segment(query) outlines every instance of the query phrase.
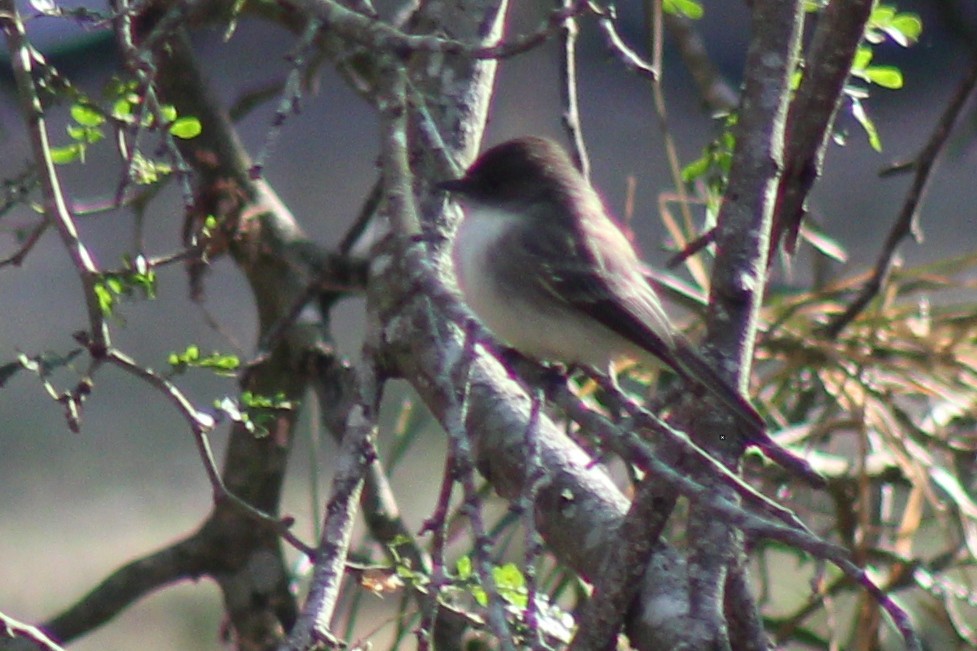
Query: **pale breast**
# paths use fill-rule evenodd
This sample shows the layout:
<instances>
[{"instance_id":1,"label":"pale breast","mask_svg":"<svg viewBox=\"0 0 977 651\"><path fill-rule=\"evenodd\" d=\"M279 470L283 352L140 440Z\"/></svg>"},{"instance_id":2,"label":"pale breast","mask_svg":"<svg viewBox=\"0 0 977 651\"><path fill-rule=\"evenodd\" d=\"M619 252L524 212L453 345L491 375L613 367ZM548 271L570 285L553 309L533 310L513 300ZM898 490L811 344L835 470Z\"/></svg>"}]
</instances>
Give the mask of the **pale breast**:
<instances>
[{"instance_id":1,"label":"pale breast","mask_svg":"<svg viewBox=\"0 0 977 651\"><path fill-rule=\"evenodd\" d=\"M478 208L466 210L466 216L458 230L452 251L456 276L466 302L479 319L502 341L529 356L542 360L582 364L606 369L611 360L633 348L617 335L593 319L574 311L547 294L538 290L531 277L538 269L524 268L532 265L523 252L511 251L512 238L499 244L517 218L504 212ZM499 276L510 278L509 284L520 281L520 274L492 272L493 265L520 263L526 276L525 291L500 285Z\"/></svg>"}]
</instances>

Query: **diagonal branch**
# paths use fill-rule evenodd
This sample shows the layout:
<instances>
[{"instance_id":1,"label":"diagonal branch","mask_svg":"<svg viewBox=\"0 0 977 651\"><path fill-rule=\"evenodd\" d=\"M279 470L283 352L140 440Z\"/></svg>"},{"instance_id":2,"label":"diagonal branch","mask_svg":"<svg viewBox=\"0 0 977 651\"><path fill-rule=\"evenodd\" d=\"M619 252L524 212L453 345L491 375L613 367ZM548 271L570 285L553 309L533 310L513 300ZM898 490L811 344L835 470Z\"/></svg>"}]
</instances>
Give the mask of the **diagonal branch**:
<instances>
[{"instance_id":1,"label":"diagonal branch","mask_svg":"<svg viewBox=\"0 0 977 651\"><path fill-rule=\"evenodd\" d=\"M65 247L68 251L82 284L91 334L99 350L105 350L109 345L109 334L96 289L100 276L99 271L91 255L79 236L72 216L65 201L60 182L51 154L43 108L33 81L33 49L28 41L24 27L13 0L0 0L0 29L5 35L13 67L15 80L35 163L39 168L41 190L46 218L55 225Z\"/></svg>"},{"instance_id":2,"label":"diagonal branch","mask_svg":"<svg viewBox=\"0 0 977 651\"><path fill-rule=\"evenodd\" d=\"M144 596L162 587L186 579L195 579L208 571L200 539L195 535L152 554L129 563L115 571L100 584L63 613L43 625L44 629L57 639L65 641L75 639L105 623Z\"/></svg>"},{"instance_id":3,"label":"diagonal branch","mask_svg":"<svg viewBox=\"0 0 977 651\"><path fill-rule=\"evenodd\" d=\"M847 308L825 327L825 334L832 339L836 338L845 327L859 315L885 284L891 271L893 257L900 243L918 228L917 223L919 207L924 199L937 162L968 99L977 87L977 60L974 60L964 75L949 103L937 123L928 141L913 163L914 177L900 212L885 241L876 262L871 276Z\"/></svg>"},{"instance_id":4,"label":"diagonal branch","mask_svg":"<svg viewBox=\"0 0 977 651\"><path fill-rule=\"evenodd\" d=\"M787 116L784 168L778 189L778 202L770 239L771 255L783 237L785 250L792 253L805 211L804 204L812 187L821 173L825 150L829 141L834 120L843 98L843 88L848 79L853 60L875 2L871 0L834 0L819 14L817 25L806 57L804 73Z\"/></svg>"}]
</instances>

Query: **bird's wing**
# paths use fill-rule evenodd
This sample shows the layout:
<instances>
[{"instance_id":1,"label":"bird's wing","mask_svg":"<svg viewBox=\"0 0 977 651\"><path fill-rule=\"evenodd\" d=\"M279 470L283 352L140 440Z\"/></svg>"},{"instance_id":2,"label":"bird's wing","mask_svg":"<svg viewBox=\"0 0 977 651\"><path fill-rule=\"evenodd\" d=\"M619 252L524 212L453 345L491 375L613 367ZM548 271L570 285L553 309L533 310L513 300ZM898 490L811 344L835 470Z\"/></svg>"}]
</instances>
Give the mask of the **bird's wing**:
<instances>
[{"instance_id":1,"label":"bird's wing","mask_svg":"<svg viewBox=\"0 0 977 651\"><path fill-rule=\"evenodd\" d=\"M547 260L546 271L537 282L546 291L569 307L584 313L636 346L654 355L688 382L703 387L723 403L752 433L764 432L763 420L752 405L674 330L655 291L644 278L637 256L627 239L613 223L607 223L601 228L592 228L585 238L575 238L568 233L560 238L534 239L530 237L523 243L528 253L538 260ZM580 245L581 240L591 245Z\"/></svg>"},{"instance_id":2,"label":"bird's wing","mask_svg":"<svg viewBox=\"0 0 977 651\"><path fill-rule=\"evenodd\" d=\"M583 234L563 233L558 237L537 238L527 232L519 244L528 256L545 261L543 273L536 279L537 289L545 292L569 308L582 312L640 348L648 351L670 366L675 366L673 358L673 329L654 290L643 277L637 256L629 242L612 222L605 220Z\"/></svg>"}]
</instances>

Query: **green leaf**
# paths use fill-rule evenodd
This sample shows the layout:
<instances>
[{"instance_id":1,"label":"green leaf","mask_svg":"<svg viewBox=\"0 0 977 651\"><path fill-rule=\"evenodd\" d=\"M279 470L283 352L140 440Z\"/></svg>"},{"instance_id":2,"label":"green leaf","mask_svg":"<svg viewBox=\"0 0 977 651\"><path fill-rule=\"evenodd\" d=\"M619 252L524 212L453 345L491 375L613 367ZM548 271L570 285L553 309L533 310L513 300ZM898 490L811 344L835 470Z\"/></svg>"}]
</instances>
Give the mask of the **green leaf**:
<instances>
[{"instance_id":1,"label":"green leaf","mask_svg":"<svg viewBox=\"0 0 977 651\"><path fill-rule=\"evenodd\" d=\"M862 127L868 137L869 143L876 152L882 152L882 144L876 127L871 119L865 111L863 106L860 101L851 96L852 110L852 114Z\"/></svg>"},{"instance_id":2,"label":"green leaf","mask_svg":"<svg viewBox=\"0 0 977 651\"><path fill-rule=\"evenodd\" d=\"M205 238L210 238L216 231L219 223L217 219L214 215L208 215L205 219L202 227L201 228L201 235Z\"/></svg>"},{"instance_id":3,"label":"green leaf","mask_svg":"<svg viewBox=\"0 0 977 651\"><path fill-rule=\"evenodd\" d=\"M458 578L464 581L470 579L473 573L473 567L471 557L466 555L459 558L456 564L456 571Z\"/></svg>"},{"instance_id":4,"label":"green leaf","mask_svg":"<svg viewBox=\"0 0 977 651\"><path fill-rule=\"evenodd\" d=\"M133 110L133 105L127 98L120 98L113 103L112 112L112 116L119 120L128 121L132 118Z\"/></svg>"},{"instance_id":5,"label":"green leaf","mask_svg":"<svg viewBox=\"0 0 977 651\"><path fill-rule=\"evenodd\" d=\"M853 72L863 70L869 65L873 57L873 52L870 47L861 46L857 48L855 56L853 60L852 67Z\"/></svg>"},{"instance_id":6,"label":"green leaf","mask_svg":"<svg viewBox=\"0 0 977 651\"><path fill-rule=\"evenodd\" d=\"M202 368L214 370L217 374L222 376L231 375L241 365L238 356L214 352L205 356L201 354L199 346L191 344L181 353L173 352L168 355L167 360L174 370L181 371L187 368ZM282 399L275 403L274 399L264 398L268 403L261 406L277 407L281 404L289 404ZM249 402L250 393L246 391L240 403L249 408L255 406Z\"/></svg>"},{"instance_id":7,"label":"green leaf","mask_svg":"<svg viewBox=\"0 0 977 651\"><path fill-rule=\"evenodd\" d=\"M705 175L711 167L711 159L707 154L703 156L685 166L681 172L681 177L683 182L688 183Z\"/></svg>"},{"instance_id":8,"label":"green leaf","mask_svg":"<svg viewBox=\"0 0 977 651\"><path fill-rule=\"evenodd\" d=\"M251 409L291 409L293 405L290 401L285 400L285 395L281 391L272 396L267 396L249 391L243 391L241 397L242 404ZM235 361L238 358L234 357Z\"/></svg>"},{"instance_id":9,"label":"green leaf","mask_svg":"<svg viewBox=\"0 0 977 651\"><path fill-rule=\"evenodd\" d=\"M165 104L160 107L160 114L165 123L169 123L173 122L177 119L178 115L177 111L174 105L170 104Z\"/></svg>"},{"instance_id":10,"label":"green leaf","mask_svg":"<svg viewBox=\"0 0 977 651\"><path fill-rule=\"evenodd\" d=\"M873 10L867 25L865 39L872 43L879 43L883 40L881 35L883 34L896 43L904 47L910 46L917 42L923 27L921 19L915 13L898 13L894 6L886 5L879 5Z\"/></svg>"},{"instance_id":11,"label":"green leaf","mask_svg":"<svg viewBox=\"0 0 977 651\"><path fill-rule=\"evenodd\" d=\"M122 294L125 290L125 286L121 278L114 276L107 276L104 281L106 285L113 293L118 294Z\"/></svg>"},{"instance_id":12,"label":"green leaf","mask_svg":"<svg viewBox=\"0 0 977 651\"><path fill-rule=\"evenodd\" d=\"M157 276L154 270L150 269L144 272L137 272L132 275L131 280L133 285L141 289L145 297L149 299L156 299Z\"/></svg>"},{"instance_id":13,"label":"green leaf","mask_svg":"<svg viewBox=\"0 0 977 651\"><path fill-rule=\"evenodd\" d=\"M873 25L884 25L889 23L896 14L896 10L895 7L888 5L879 5L873 9L870 15L869 23Z\"/></svg>"},{"instance_id":14,"label":"green leaf","mask_svg":"<svg viewBox=\"0 0 977 651\"><path fill-rule=\"evenodd\" d=\"M509 563L503 566L492 568L493 578L500 596L509 603L521 608L525 608L528 602L525 578L518 566L513 563Z\"/></svg>"},{"instance_id":15,"label":"green leaf","mask_svg":"<svg viewBox=\"0 0 977 651\"><path fill-rule=\"evenodd\" d=\"M132 161L131 168L133 175L133 180L140 185L150 185L156 183L162 178L172 173L172 165L144 157L138 150L134 155Z\"/></svg>"},{"instance_id":16,"label":"green leaf","mask_svg":"<svg viewBox=\"0 0 977 651\"><path fill-rule=\"evenodd\" d=\"M59 165L68 164L77 161L82 158L83 146L77 143L58 147L50 147L50 154L53 163Z\"/></svg>"},{"instance_id":17,"label":"green leaf","mask_svg":"<svg viewBox=\"0 0 977 651\"><path fill-rule=\"evenodd\" d=\"M903 75L899 68L892 66L870 66L864 70L865 77L870 81L885 88L894 89L902 88L903 84Z\"/></svg>"},{"instance_id":18,"label":"green leaf","mask_svg":"<svg viewBox=\"0 0 977 651\"><path fill-rule=\"evenodd\" d=\"M70 113L73 119L80 125L88 127L97 127L104 123L105 119L103 115L95 109L85 104L76 103L71 106Z\"/></svg>"},{"instance_id":19,"label":"green leaf","mask_svg":"<svg viewBox=\"0 0 977 651\"><path fill-rule=\"evenodd\" d=\"M472 595L478 604L484 608L488 606L489 601L487 592L481 587L477 585L473 585L470 589Z\"/></svg>"},{"instance_id":20,"label":"green leaf","mask_svg":"<svg viewBox=\"0 0 977 651\"><path fill-rule=\"evenodd\" d=\"M664 0L663 7L664 11L670 14L682 16L696 20L702 18L704 11L701 3L696 0Z\"/></svg>"},{"instance_id":21,"label":"green leaf","mask_svg":"<svg viewBox=\"0 0 977 651\"><path fill-rule=\"evenodd\" d=\"M94 286L94 290L99 306L101 313L106 316L110 316L114 310L115 298L112 292L101 282L97 282Z\"/></svg>"},{"instance_id":22,"label":"green leaf","mask_svg":"<svg viewBox=\"0 0 977 651\"><path fill-rule=\"evenodd\" d=\"M170 128L170 133L175 137L183 139L191 139L201 134L202 128L200 121L195 117L190 116L180 118L173 122Z\"/></svg>"},{"instance_id":23,"label":"green leaf","mask_svg":"<svg viewBox=\"0 0 977 651\"><path fill-rule=\"evenodd\" d=\"M69 137L78 142L86 144L93 144L103 139L105 134L97 128L69 124L65 127Z\"/></svg>"},{"instance_id":24,"label":"green leaf","mask_svg":"<svg viewBox=\"0 0 977 651\"><path fill-rule=\"evenodd\" d=\"M902 45L911 45L917 42L921 34L923 27L922 21L918 15L910 13L903 13L896 16L891 23L886 31L892 38L892 32L900 33L907 40L906 44L900 43ZM893 40L899 41L893 37Z\"/></svg>"},{"instance_id":25,"label":"green leaf","mask_svg":"<svg viewBox=\"0 0 977 651\"><path fill-rule=\"evenodd\" d=\"M203 368L211 368L220 371L233 371L240 367L240 361L237 356L230 354L220 354L215 352L199 361L199 366Z\"/></svg>"}]
</instances>

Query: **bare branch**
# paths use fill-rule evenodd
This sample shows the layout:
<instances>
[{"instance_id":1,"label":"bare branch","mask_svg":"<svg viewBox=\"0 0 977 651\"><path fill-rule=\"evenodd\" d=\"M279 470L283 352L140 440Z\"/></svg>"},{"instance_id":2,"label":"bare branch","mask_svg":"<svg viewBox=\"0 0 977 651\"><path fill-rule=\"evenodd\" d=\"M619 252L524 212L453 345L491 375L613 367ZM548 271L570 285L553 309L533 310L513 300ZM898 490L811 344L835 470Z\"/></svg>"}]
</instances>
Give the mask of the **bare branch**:
<instances>
[{"instance_id":1,"label":"bare branch","mask_svg":"<svg viewBox=\"0 0 977 651\"><path fill-rule=\"evenodd\" d=\"M783 155L783 135L789 95L789 77L796 65L804 13L801 1L757 0L752 5L752 36L745 66L745 79L729 181L718 221L716 240L719 251L713 268L708 315L706 348L722 374L733 379L737 387L745 388L750 375L759 309L764 293L768 239L774 208L773 200ZM697 505L690 510L689 533L692 549L689 556L689 586L690 612L697 625L692 633L696 646L726 648L730 643L723 608L727 572L743 552L743 540L732 521L719 520ZM720 414L708 414L691 428L693 439L731 468L736 468L746 443L739 436L716 435L730 430ZM730 486L714 485L716 493L736 502ZM755 608L751 602L741 607Z\"/></svg>"},{"instance_id":2,"label":"bare branch","mask_svg":"<svg viewBox=\"0 0 977 651\"><path fill-rule=\"evenodd\" d=\"M94 589L63 613L42 626L58 639L66 641L75 639L105 623L141 598L164 586L181 580L199 577L207 571L200 541L194 536L127 564L115 571Z\"/></svg>"},{"instance_id":3,"label":"bare branch","mask_svg":"<svg viewBox=\"0 0 977 651\"><path fill-rule=\"evenodd\" d=\"M41 630L33 626L28 625L18 621L0 612L0 622L5 630L5 634L10 637L29 640L32 648L38 646L49 651L64 651L62 647L52 640Z\"/></svg>"},{"instance_id":4,"label":"bare branch","mask_svg":"<svg viewBox=\"0 0 977 651\"><path fill-rule=\"evenodd\" d=\"M308 594L300 615L289 635L288 641L279 647L282 651L308 651L326 643L334 643L338 640L331 631L331 621L338 599L356 512L366 470L376 457L373 441L376 433L376 398L364 395L364 401L349 411L347 427L335 465L336 469L321 536L316 552L316 559ZM360 376L361 387L372 384L375 380Z\"/></svg>"},{"instance_id":5,"label":"bare branch","mask_svg":"<svg viewBox=\"0 0 977 651\"><path fill-rule=\"evenodd\" d=\"M915 174L901 210L889 232L878 257L871 276L848 307L825 327L824 333L830 338L836 338L844 328L856 318L886 283L892 267L893 256L903 239L916 231L919 207L924 199L938 160L967 101L977 86L977 61L973 61L964 75L949 103L934 128L928 141L913 163Z\"/></svg>"},{"instance_id":6,"label":"bare branch","mask_svg":"<svg viewBox=\"0 0 977 651\"><path fill-rule=\"evenodd\" d=\"M575 164L585 178L590 178L590 164L580 120L577 81L576 43L579 32L577 21L573 18L567 18L561 30L561 38L562 42L561 55L562 59L560 68L561 78L561 89L564 105L562 120L572 145L571 150ZM564 8L571 4L574 0L560 0Z\"/></svg>"},{"instance_id":7,"label":"bare branch","mask_svg":"<svg viewBox=\"0 0 977 651\"><path fill-rule=\"evenodd\" d=\"M865 27L875 3L871 0L833 1L819 13L817 26L806 59L806 66L787 118L784 169L778 190L778 203L770 239L771 255L783 237L785 251L794 253L797 235L804 217L806 198L821 172L825 150L829 141L835 117L844 96L842 91L848 79L854 57L865 31Z\"/></svg>"},{"instance_id":8,"label":"bare branch","mask_svg":"<svg viewBox=\"0 0 977 651\"><path fill-rule=\"evenodd\" d=\"M0 0L0 30L5 34L23 113L35 163L38 167L46 217L55 225L78 273L83 289L91 334L99 349L104 351L110 344L109 333L96 291L99 271L88 249L80 239L72 216L65 201L57 172L52 159L43 108L35 87L32 69L34 60L33 49L28 41L24 27L13 0Z\"/></svg>"}]
</instances>

